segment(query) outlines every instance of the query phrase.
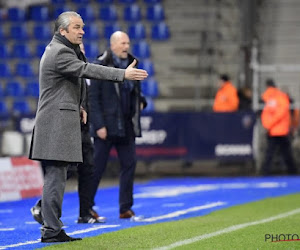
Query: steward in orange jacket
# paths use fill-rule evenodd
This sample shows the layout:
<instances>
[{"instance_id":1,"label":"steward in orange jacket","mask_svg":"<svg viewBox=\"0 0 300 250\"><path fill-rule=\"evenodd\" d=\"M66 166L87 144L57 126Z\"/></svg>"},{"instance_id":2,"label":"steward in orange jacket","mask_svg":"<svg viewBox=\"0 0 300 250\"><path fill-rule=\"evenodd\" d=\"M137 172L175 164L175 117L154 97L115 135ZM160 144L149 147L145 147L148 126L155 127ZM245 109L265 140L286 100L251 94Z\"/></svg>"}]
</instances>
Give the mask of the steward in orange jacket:
<instances>
[{"instance_id":1,"label":"steward in orange jacket","mask_svg":"<svg viewBox=\"0 0 300 250\"><path fill-rule=\"evenodd\" d=\"M291 119L290 106L290 99L288 95L275 87L275 82L271 79L266 80L267 90L262 94L262 98L265 104L264 108L261 115L261 119L263 127L267 130L268 134L267 139L267 145L264 162L261 168L261 173L264 175L269 175L272 164L272 159L276 152L277 155L277 148L279 148L285 163L289 174L297 174L297 168L293 156L290 138Z\"/></svg>"},{"instance_id":2,"label":"steward in orange jacket","mask_svg":"<svg viewBox=\"0 0 300 250\"><path fill-rule=\"evenodd\" d=\"M267 130L270 136L284 136L289 134L291 125L291 116L289 106L290 103L288 95L280 90L274 86L269 86L266 90L262 95L262 98L265 104L265 106L261 115L261 119L263 127Z\"/></svg>"},{"instance_id":3,"label":"steward in orange jacket","mask_svg":"<svg viewBox=\"0 0 300 250\"><path fill-rule=\"evenodd\" d=\"M239 102L239 100L237 90L230 80L228 76L226 75L221 75L220 77L220 81L221 85L216 94L213 107L213 111L216 112L234 112L238 110Z\"/></svg>"}]
</instances>

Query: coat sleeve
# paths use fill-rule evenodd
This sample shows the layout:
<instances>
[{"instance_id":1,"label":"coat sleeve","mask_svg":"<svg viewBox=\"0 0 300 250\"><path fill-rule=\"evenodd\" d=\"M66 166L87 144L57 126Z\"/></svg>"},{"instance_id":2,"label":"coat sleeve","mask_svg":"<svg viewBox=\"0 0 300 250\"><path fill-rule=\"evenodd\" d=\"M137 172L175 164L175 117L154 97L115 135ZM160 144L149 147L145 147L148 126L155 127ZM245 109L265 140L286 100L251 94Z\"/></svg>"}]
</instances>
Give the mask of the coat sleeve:
<instances>
[{"instance_id":1,"label":"coat sleeve","mask_svg":"<svg viewBox=\"0 0 300 250\"><path fill-rule=\"evenodd\" d=\"M56 63L57 71L64 75L73 76L84 78L93 79L105 80L118 81L120 82L124 80L125 74L125 69L120 69L89 63L84 62L78 59L74 51L68 47L64 47L57 53Z\"/></svg>"}]
</instances>

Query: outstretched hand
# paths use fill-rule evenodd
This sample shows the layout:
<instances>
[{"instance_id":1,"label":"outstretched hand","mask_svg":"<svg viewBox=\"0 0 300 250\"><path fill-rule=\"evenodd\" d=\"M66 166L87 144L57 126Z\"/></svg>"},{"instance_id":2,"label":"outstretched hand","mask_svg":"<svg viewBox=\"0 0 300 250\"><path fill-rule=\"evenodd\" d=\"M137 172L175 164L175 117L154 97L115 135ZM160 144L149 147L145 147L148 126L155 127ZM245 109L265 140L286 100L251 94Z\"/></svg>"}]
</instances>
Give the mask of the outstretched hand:
<instances>
[{"instance_id":1,"label":"outstretched hand","mask_svg":"<svg viewBox=\"0 0 300 250\"><path fill-rule=\"evenodd\" d=\"M140 69L138 69L134 68L137 62L135 58L134 61L126 68L125 73L125 79L130 80L144 80L148 75L147 71Z\"/></svg>"}]
</instances>

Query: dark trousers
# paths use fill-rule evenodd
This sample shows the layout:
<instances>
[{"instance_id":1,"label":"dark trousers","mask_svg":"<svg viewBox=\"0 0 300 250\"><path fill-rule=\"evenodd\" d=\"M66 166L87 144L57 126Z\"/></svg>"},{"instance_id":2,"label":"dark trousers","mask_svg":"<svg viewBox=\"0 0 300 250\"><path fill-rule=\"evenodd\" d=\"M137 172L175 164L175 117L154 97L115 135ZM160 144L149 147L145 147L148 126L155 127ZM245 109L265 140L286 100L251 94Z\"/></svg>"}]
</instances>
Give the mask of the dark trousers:
<instances>
[{"instance_id":1,"label":"dark trousers","mask_svg":"<svg viewBox=\"0 0 300 250\"><path fill-rule=\"evenodd\" d=\"M297 169L295 165L294 158L293 159L291 144L289 136L268 136L267 139L267 148L265 156L265 159L262 168L262 174L265 175L269 175L272 161L274 154L279 149L287 168L289 174L295 174L297 173Z\"/></svg>"},{"instance_id":2,"label":"dark trousers","mask_svg":"<svg viewBox=\"0 0 300 250\"><path fill-rule=\"evenodd\" d=\"M94 169L93 154L93 147L90 136L89 131L87 130L82 129L82 147L83 159L83 163L78 164L77 168L78 178L78 183L79 205L80 209L79 214L79 216L82 217L89 215L89 210L92 206L92 202L91 195L93 184L92 180L93 180Z\"/></svg>"},{"instance_id":3,"label":"dark trousers","mask_svg":"<svg viewBox=\"0 0 300 250\"><path fill-rule=\"evenodd\" d=\"M94 160L95 170L93 184L93 192L92 190L93 200L94 200L100 182L107 165L108 160L111 148L115 146L118 156L120 163L120 176L119 199L119 205L120 213L125 212L131 208L133 204L133 191L134 177L136 165L135 138L132 132L127 138L126 142L122 140L122 141L106 139L108 140L103 140L99 138L95 138L94 143Z\"/></svg>"},{"instance_id":4,"label":"dark trousers","mask_svg":"<svg viewBox=\"0 0 300 250\"><path fill-rule=\"evenodd\" d=\"M65 188L67 177L67 171L69 164L68 162L52 161L43 161L42 165L44 173L44 182L42 199L41 203L42 209L43 224L41 229L42 237L45 238L50 238L55 236L59 234L63 225L60 219L62 212L62 205Z\"/></svg>"}]
</instances>

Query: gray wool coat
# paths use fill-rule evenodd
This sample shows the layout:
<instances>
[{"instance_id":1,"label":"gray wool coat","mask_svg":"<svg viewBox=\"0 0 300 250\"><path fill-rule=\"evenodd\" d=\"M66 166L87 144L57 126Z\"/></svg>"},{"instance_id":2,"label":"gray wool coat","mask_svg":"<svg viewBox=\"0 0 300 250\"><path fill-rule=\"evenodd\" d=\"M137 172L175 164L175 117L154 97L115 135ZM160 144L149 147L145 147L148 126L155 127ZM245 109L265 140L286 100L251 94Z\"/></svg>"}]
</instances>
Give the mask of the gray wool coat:
<instances>
[{"instance_id":1,"label":"gray wool coat","mask_svg":"<svg viewBox=\"0 0 300 250\"><path fill-rule=\"evenodd\" d=\"M32 137L29 158L35 160L53 160L71 162L82 162L82 151L80 119L80 107L86 91L83 82L81 78L110 80L115 81L124 81L125 70L111 68L84 62L79 60L74 50L65 45L54 37L45 50L40 62L39 75L39 81L40 93L38 105Z\"/></svg>"}]
</instances>

